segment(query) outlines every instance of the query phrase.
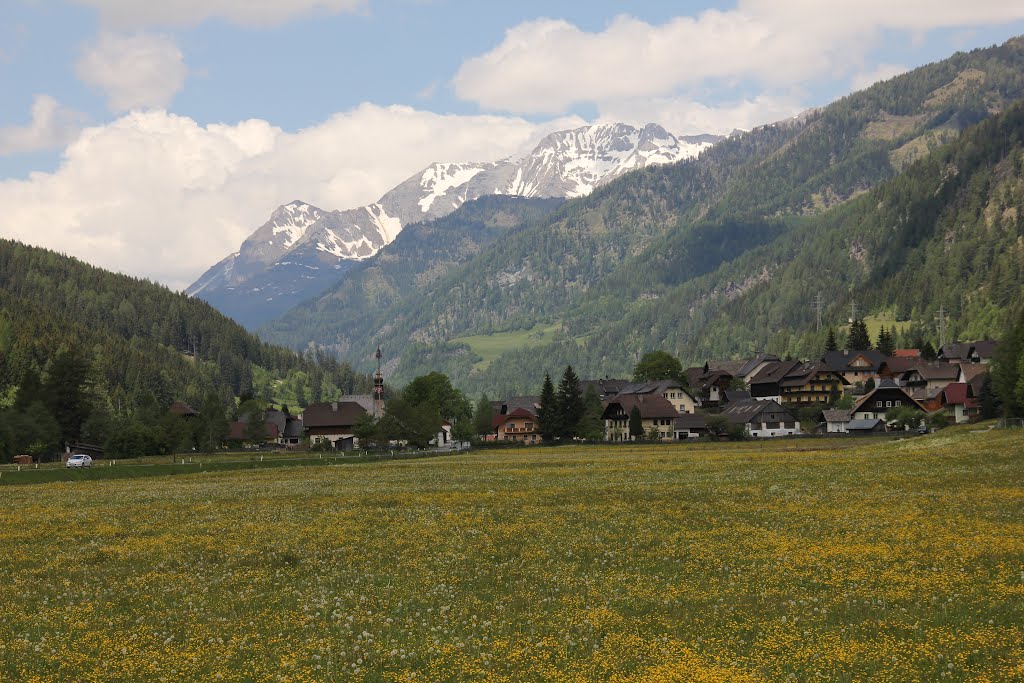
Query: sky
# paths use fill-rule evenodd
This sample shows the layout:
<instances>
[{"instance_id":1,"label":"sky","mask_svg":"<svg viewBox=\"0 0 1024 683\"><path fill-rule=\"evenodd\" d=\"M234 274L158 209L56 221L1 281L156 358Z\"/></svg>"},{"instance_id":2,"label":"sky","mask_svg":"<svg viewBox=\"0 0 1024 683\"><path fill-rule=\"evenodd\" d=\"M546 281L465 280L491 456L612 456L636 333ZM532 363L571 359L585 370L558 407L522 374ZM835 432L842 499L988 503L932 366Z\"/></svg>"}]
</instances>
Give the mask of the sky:
<instances>
[{"instance_id":1,"label":"sky","mask_svg":"<svg viewBox=\"0 0 1024 683\"><path fill-rule=\"evenodd\" d=\"M777 121L957 51L990 46L1024 33L1024 3L1001 0L738 0L733 2L526 0L509 3L445 0L0 0L0 236L51 248L103 267L182 289L240 244L279 205L299 198L328 210L365 205L434 161L487 161L525 153L547 133L599 122L659 123L675 134L724 133Z\"/></svg>"}]
</instances>

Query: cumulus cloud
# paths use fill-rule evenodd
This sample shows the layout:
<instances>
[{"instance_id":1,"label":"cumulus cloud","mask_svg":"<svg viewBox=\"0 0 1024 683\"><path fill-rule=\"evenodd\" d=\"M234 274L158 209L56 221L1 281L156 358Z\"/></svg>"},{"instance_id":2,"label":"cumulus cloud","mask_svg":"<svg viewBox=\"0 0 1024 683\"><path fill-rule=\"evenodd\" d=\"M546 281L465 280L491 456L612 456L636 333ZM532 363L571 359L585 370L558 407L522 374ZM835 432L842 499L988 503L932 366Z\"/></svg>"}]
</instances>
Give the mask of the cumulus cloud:
<instances>
[{"instance_id":1,"label":"cumulus cloud","mask_svg":"<svg viewBox=\"0 0 1024 683\"><path fill-rule=\"evenodd\" d=\"M513 117L441 115L405 107L364 104L310 128L289 133L258 119L231 125L201 126L191 119L156 110L132 112L107 125L85 129L65 151L61 165L54 173L34 173L26 180L0 181L0 234L72 254L103 267L157 280L182 289L211 265L232 251L281 204L299 198L327 209L345 209L369 203L419 169L437 160L490 160L524 152L548 132L583 124L573 117L539 124Z\"/></svg>"},{"instance_id":2,"label":"cumulus cloud","mask_svg":"<svg viewBox=\"0 0 1024 683\"><path fill-rule=\"evenodd\" d=\"M578 103L604 103L638 98L678 96L685 91L709 87L731 89L746 83L769 89L851 74L861 68L865 55L884 30L906 31L913 35L939 28L989 25L1024 19L1024 4L992 0L964 3L958 0L910 0L898 3L882 0L824 4L817 0L741 0L733 10L707 10L694 17L681 16L657 26L628 16L617 17L603 31L587 32L563 20L543 19L522 23L508 30L502 42L491 51L464 61L451 82L457 95L487 109L525 113L557 114Z\"/></svg>"},{"instance_id":3,"label":"cumulus cloud","mask_svg":"<svg viewBox=\"0 0 1024 683\"><path fill-rule=\"evenodd\" d=\"M861 90L881 81L884 81L908 71L910 69L905 65L884 63L866 72L855 75L851 80L851 87L853 91Z\"/></svg>"},{"instance_id":4,"label":"cumulus cloud","mask_svg":"<svg viewBox=\"0 0 1024 683\"><path fill-rule=\"evenodd\" d=\"M654 121L674 133L683 135L699 133L728 134L736 130L749 130L757 126L793 117L807 109L796 96L762 96L711 106L683 97L620 100L602 106L600 120L629 123L638 126Z\"/></svg>"},{"instance_id":5,"label":"cumulus cloud","mask_svg":"<svg viewBox=\"0 0 1024 683\"><path fill-rule=\"evenodd\" d=\"M106 94L111 111L118 113L140 108L166 107L178 91L183 87L187 71L182 54L173 40L167 36L145 33L126 35L104 32L84 50L76 66L77 74L82 81L101 90Z\"/></svg>"},{"instance_id":6,"label":"cumulus cloud","mask_svg":"<svg viewBox=\"0 0 1024 683\"><path fill-rule=\"evenodd\" d=\"M359 11L365 4L365 0L162 0L158 2L139 0L71 0L79 4L94 8L99 11L104 24L125 28L136 28L152 26L195 26L209 19L221 19L234 24L246 26L267 26L280 24L290 19L316 14L331 14Z\"/></svg>"},{"instance_id":7,"label":"cumulus cloud","mask_svg":"<svg viewBox=\"0 0 1024 683\"><path fill-rule=\"evenodd\" d=\"M32 107L30 124L23 126L11 126L0 128L0 155L8 155L63 147L77 135L85 121L84 114L63 106L54 98L48 95L35 95Z\"/></svg>"}]
</instances>

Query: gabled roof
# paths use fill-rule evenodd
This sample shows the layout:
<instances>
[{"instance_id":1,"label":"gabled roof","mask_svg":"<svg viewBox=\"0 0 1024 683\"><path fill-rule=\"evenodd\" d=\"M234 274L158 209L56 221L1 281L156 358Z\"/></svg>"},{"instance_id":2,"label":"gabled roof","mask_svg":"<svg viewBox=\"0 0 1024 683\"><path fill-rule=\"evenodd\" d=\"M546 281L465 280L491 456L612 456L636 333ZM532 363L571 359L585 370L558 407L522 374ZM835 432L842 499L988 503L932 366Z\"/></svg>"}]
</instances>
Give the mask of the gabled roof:
<instances>
[{"instance_id":1,"label":"gabled roof","mask_svg":"<svg viewBox=\"0 0 1024 683\"><path fill-rule=\"evenodd\" d=\"M920 358L922 352L918 349L895 349L891 357L894 358Z\"/></svg>"},{"instance_id":2,"label":"gabled roof","mask_svg":"<svg viewBox=\"0 0 1024 683\"><path fill-rule=\"evenodd\" d=\"M302 416L303 423L305 428L353 426L359 418L369 412L358 402L344 400L340 401L312 404L305 409Z\"/></svg>"},{"instance_id":3,"label":"gabled roof","mask_svg":"<svg viewBox=\"0 0 1024 683\"><path fill-rule=\"evenodd\" d=\"M966 383L951 383L942 390L943 404L949 405L966 404L968 400L974 398L971 385Z\"/></svg>"},{"instance_id":4,"label":"gabled roof","mask_svg":"<svg viewBox=\"0 0 1024 683\"><path fill-rule=\"evenodd\" d=\"M751 398L750 392L746 390L738 390L727 389L724 392L726 402L734 402L749 399Z\"/></svg>"},{"instance_id":5,"label":"gabled roof","mask_svg":"<svg viewBox=\"0 0 1024 683\"><path fill-rule=\"evenodd\" d=\"M747 399L731 403L725 408L721 414L727 418L730 422L739 423L760 422L759 417L764 410L773 409L780 410L794 420L796 419L777 402L773 400Z\"/></svg>"},{"instance_id":6,"label":"gabled roof","mask_svg":"<svg viewBox=\"0 0 1024 683\"><path fill-rule=\"evenodd\" d=\"M189 405L183 402L176 401L168 408L169 412L175 415L185 417L194 417L199 416L199 412L195 410Z\"/></svg>"},{"instance_id":7,"label":"gabled roof","mask_svg":"<svg viewBox=\"0 0 1024 683\"><path fill-rule=\"evenodd\" d=\"M960 369L959 364L953 363L929 362L931 363L920 363L914 366L910 372L917 371L923 379L927 381L944 380L954 381L959 378Z\"/></svg>"},{"instance_id":8,"label":"gabled roof","mask_svg":"<svg viewBox=\"0 0 1024 683\"><path fill-rule=\"evenodd\" d=\"M801 365L800 361L772 361L749 380L750 384L776 383L780 382L797 367Z\"/></svg>"},{"instance_id":9,"label":"gabled roof","mask_svg":"<svg viewBox=\"0 0 1024 683\"><path fill-rule=\"evenodd\" d=\"M925 410L917 399L916 399L904 388L897 385L895 381L891 379L886 378L881 380L875 388L866 394L857 401L853 409L854 413L860 411L862 406L869 402L874 395L881 391L897 391L903 394L908 400L908 404L921 410Z\"/></svg>"},{"instance_id":10,"label":"gabled roof","mask_svg":"<svg viewBox=\"0 0 1024 683\"><path fill-rule=\"evenodd\" d=\"M750 361L742 360L710 360L705 363L706 371L719 371L726 372L735 377L740 376L740 370Z\"/></svg>"},{"instance_id":11,"label":"gabled roof","mask_svg":"<svg viewBox=\"0 0 1024 683\"><path fill-rule=\"evenodd\" d=\"M949 361L962 360L968 360L974 345L970 343L960 342L956 342L943 345L937 354L939 358Z\"/></svg>"},{"instance_id":12,"label":"gabled roof","mask_svg":"<svg viewBox=\"0 0 1024 683\"><path fill-rule=\"evenodd\" d=\"M849 422L852 418L852 410L823 410L823 416L826 422L831 423L838 423Z\"/></svg>"},{"instance_id":13,"label":"gabled roof","mask_svg":"<svg viewBox=\"0 0 1024 683\"><path fill-rule=\"evenodd\" d=\"M658 394L621 394L608 401L604 414L605 419L616 413L615 406L621 406L622 412L630 414L634 406L638 407L642 419L678 418L680 414L667 399Z\"/></svg>"},{"instance_id":14,"label":"gabled roof","mask_svg":"<svg viewBox=\"0 0 1024 683\"><path fill-rule=\"evenodd\" d=\"M592 385L599 398L603 398L616 395L621 389L621 388L630 384L631 380L621 379L606 378L602 379L580 380L580 386L581 392L585 395L588 388Z\"/></svg>"},{"instance_id":15,"label":"gabled roof","mask_svg":"<svg viewBox=\"0 0 1024 683\"><path fill-rule=\"evenodd\" d=\"M673 425L675 429L680 430L685 429L692 430L707 429L706 415L702 413L694 413L692 414L685 414L675 418Z\"/></svg>"},{"instance_id":16,"label":"gabled roof","mask_svg":"<svg viewBox=\"0 0 1024 683\"><path fill-rule=\"evenodd\" d=\"M502 402L497 412L508 414L520 408L533 412L537 410L540 403L540 396L529 395L531 396L518 396L512 397Z\"/></svg>"},{"instance_id":17,"label":"gabled roof","mask_svg":"<svg viewBox=\"0 0 1024 683\"><path fill-rule=\"evenodd\" d=\"M971 383L977 376L986 374L989 370L989 366L978 363L960 363L959 366L965 382Z\"/></svg>"},{"instance_id":18,"label":"gabled roof","mask_svg":"<svg viewBox=\"0 0 1024 683\"><path fill-rule=\"evenodd\" d=\"M765 353L761 353L752 358L745 361L738 371L738 376L745 377L757 368L758 365L764 362L773 362L781 360L777 355Z\"/></svg>"},{"instance_id":19,"label":"gabled roof","mask_svg":"<svg viewBox=\"0 0 1024 683\"><path fill-rule=\"evenodd\" d=\"M885 364L889 372L894 375L901 374L913 369L924 362L919 357L899 356L893 356L886 359Z\"/></svg>"},{"instance_id":20,"label":"gabled roof","mask_svg":"<svg viewBox=\"0 0 1024 683\"><path fill-rule=\"evenodd\" d=\"M302 436L303 432L303 423L300 418L288 416L283 434L284 438L298 438Z\"/></svg>"},{"instance_id":21,"label":"gabled roof","mask_svg":"<svg viewBox=\"0 0 1024 683\"><path fill-rule=\"evenodd\" d=\"M998 346L999 342L994 340L981 340L974 343L974 351L980 358L985 359L993 357Z\"/></svg>"},{"instance_id":22,"label":"gabled roof","mask_svg":"<svg viewBox=\"0 0 1024 683\"><path fill-rule=\"evenodd\" d=\"M506 414L498 414L493 416L492 421L492 427L498 427L502 425L510 419L522 418L536 420L537 416L534 411L519 407Z\"/></svg>"},{"instance_id":23,"label":"gabled roof","mask_svg":"<svg viewBox=\"0 0 1024 683\"><path fill-rule=\"evenodd\" d=\"M876 429L880 424L884 424L882 420L878 418L871 419L859 419L851 420L847 425L847 429L853 431Z\"/></svg>"},{"instance_id":24,"label":"gabled roof","mask_svg":"<svg viewBox=\"0 0 1024 683\"><path fill-rule=\"evenodd\" d=\"M651 396L654 395L660 395L670 390L676 391L680 390L687 394L692 399L692 395L684 387L682 383L674 380L657 380L659 381L631 383L621 388L616 396L639 395Z\"/></svg>"},{"instance_id":25,"label":"gabled roof","mask_svg":"<svg viewBox=\"0 0 1024 683\"><path fill-rule=\"evenodd\" d=\"M823 362L837 372L861 371L868 370L876 372L881 364L886 360L886 355L876 350L851 350L846 349L827 352L823 355ZM870 364L866 366L851 366L852 362L859 357L863 357Z\"/></svg>"}]
</instances>

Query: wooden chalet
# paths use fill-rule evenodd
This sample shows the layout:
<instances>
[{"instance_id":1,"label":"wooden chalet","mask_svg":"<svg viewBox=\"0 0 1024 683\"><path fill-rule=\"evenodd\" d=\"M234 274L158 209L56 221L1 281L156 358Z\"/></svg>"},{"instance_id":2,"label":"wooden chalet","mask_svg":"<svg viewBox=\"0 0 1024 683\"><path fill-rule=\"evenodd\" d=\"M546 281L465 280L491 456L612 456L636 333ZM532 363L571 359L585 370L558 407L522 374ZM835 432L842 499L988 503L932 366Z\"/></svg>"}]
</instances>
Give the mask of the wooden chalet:
<instances>
[{"instance_id":1,"label":"wooden chalet","mask_svg":"<svg viewBox=\"0 0 1024 683\"><path fill-rule=\"evenodd\" d=\"M924 406L912 397L905 387L900 386L890 379L882 379L874 389L858 400L853 409L853 419L885 419L886 413L889 409L910 406L925 413Z\"/></svg>"},{"instance_id":2,"label":"wooden chalet","mask_svg":"<svg viewBox=\"0 0 1024 683\"><path fill-rule=\"evenodd\" d=\"M353 427L359 419L370 412L360 400L341 400L313 404L307 407L301 416L304 430L312 445L327 441L336 450L352 450L359 446L353 431Z\"/></svg>"}]
</instances>

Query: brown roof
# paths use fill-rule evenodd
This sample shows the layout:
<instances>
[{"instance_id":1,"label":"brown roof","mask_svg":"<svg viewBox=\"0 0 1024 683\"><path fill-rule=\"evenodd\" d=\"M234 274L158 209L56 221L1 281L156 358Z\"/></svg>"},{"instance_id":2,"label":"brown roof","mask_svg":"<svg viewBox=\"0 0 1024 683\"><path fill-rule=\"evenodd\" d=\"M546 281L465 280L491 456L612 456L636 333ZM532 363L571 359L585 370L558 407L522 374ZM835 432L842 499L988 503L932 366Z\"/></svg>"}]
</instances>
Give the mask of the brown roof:
<instances>
[{"instance_id":1,"label":"brown roof","mask_svg":"<svg viewBox=\"0 0 1024 683\"><path fill-rule=\"evenodd\" d=\"M510 412L511 413L494 415L492 419L492 426L497 427L502 425L510 419L517 418L521 418L536 419L537 417L535 413L524 408L517 408Z\"/></svg>"},{"instance_id":2,"label":"brown roof","mask_svg":"<svg viewBox=\"0 0 1024 683\"><path fill-rule=\"evenodd\" d=\"M886 359L885 364L891 374L900 374L913 369L923 362L919 357L899 356L893 356Z\"/></svg>"},{"instance_id":3,"label":"brown roof","mask_svg":"<svg viewBox=\"0 0 1024 683\"><path fill-rule=\"evenodd\" d=\"M618 404L626 414L630 414L634 406L638 407L642 419L677 418L680 414L667 399L657 394L620 394L608 402L606 409L606 413L613 405Z\"/></svg>"},{"instance_id":4,"label":"brown roof","mask_svg":"<svg viewBox=\"0 0 1024 683\"><path fill-rule=\"evenodd\" d=\"M958 364L952 363L936 363L918 364L913 369L917 371L924 380L943 380L945 379L954 380L958 379L960 368Z\"/></svg>"},{"instance_id":5,"label":"brown roof","mask_svg":"<svg viewBox=\"0 0 1024 683\"><path fill-rule=\"evenodd\" d=\"M977 377L983 375L988 372L989 368L987 365L976 363L960 363L960 368L964 376L964 380L969 383Z\"/></svg>"},{"instance_id":6,"label":"brown roof","mask_svg":"<svg viewBox=\"0 0 1024 683\"><path fill-rule=\"evenodd\" d=\"M834 410L823 410L823 416L826 422L834 423L839 422L849 422L852 417L852 411L843 409L838 409Z\"/></svg>"},{"instance_id":7,"label":"brown roof","mask_svg":"<svg viewBox=\"0 0 1024 683\"><path fill-rule=\"evenodd\" d=\"M199 415L199 413L186 403L178 401L171 404L169 408L169 412L177 416L190 417L194 417Z\"/></svg>"},{"instance_id":8,"label":"brown roof","mask_svg":"<svg viewBox=\"0 0 1024 683\"><path fill-rule=\"evenodd\" d=\"M307 407L304 411L302 417L304 428L329 427L349 427L355 424L357 420L368 412L360 403L352 401L338 401L313 404Z\"/></svg>"},{"instance_id":9,"label":"brown roof","mask_svg":"<svg viewBox=\"0 0 1024 683\"><path fill-rule=\"evenodd\" d=\"M896 382L890 379L882 379L874 389L866 394L857 401L853 409L854 413L860 411L861 407L867 403L875 393L884 390L888 391L897 390L907 397L914 407L924 410L924 408L917 399L908 392L907 389L896 384Z\"/></svg>"},{"instance_id":10,"label":"brown roof","mask_svg":"<svg viewBox=\"0 0 1024 683\"><path fill-rule=\"evenodd\" d=\"M774 361L769 363L759 372L750 379L750 384L771 383L778 383L788 375L797 367L801 365L800 361Z\"/></svg>"}]
</instances>

